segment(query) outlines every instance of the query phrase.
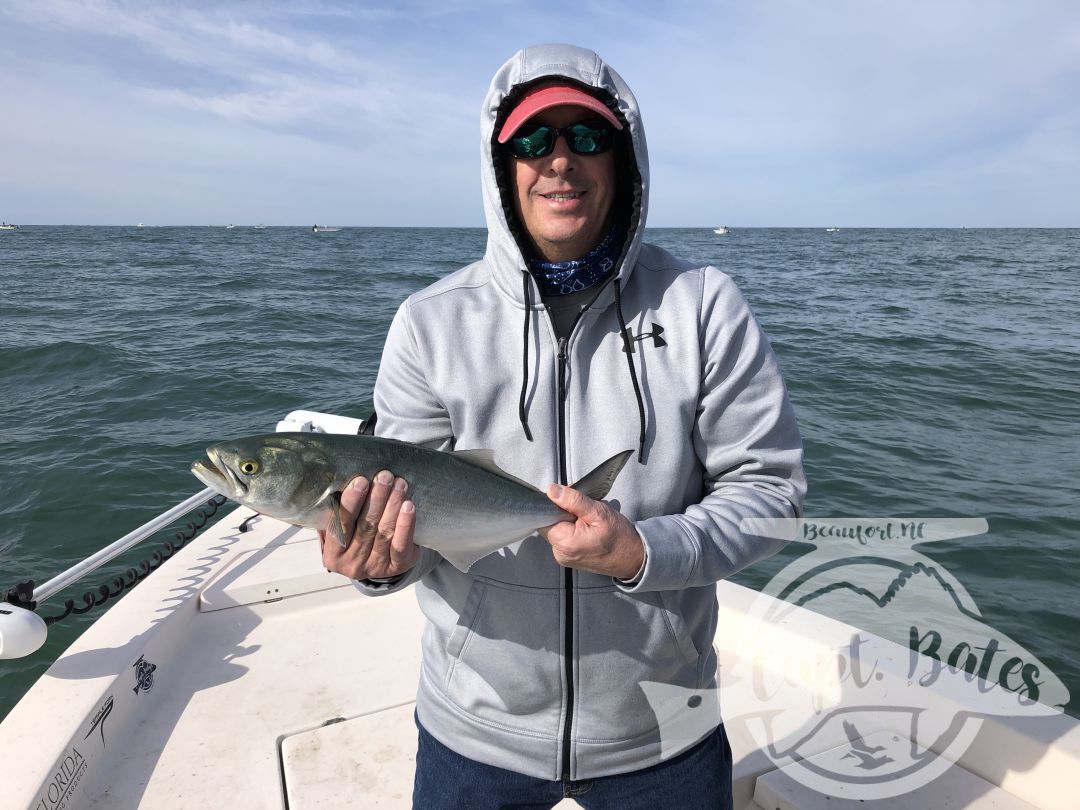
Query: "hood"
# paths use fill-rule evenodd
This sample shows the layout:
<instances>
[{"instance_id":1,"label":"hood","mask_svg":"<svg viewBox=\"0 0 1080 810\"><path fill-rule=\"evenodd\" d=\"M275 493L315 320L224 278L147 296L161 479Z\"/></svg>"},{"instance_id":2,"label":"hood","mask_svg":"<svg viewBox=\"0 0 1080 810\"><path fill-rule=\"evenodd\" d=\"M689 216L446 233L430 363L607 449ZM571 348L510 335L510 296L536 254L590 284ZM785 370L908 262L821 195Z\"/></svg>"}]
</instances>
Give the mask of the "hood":
<instances>
[{"instance_id":1,"label":"hood","mask_svg":"<svg viewBox=\"0 0 1080 810\"><path fill-rule=\"evenodd\" d=\"M541 79L559 77L571 80L605 101L625 126L621 136L629 139L630 148L626 150L629 166L623 167L619 197L614 204L622 207L630 224L615 272L625 283L640 247L646 219L649 179L646 141L637 101L624 80L593 51L570 45L555 44L526 47L517 53L501 67L492 80L481 111L481 177L488 236L485 258L496 283L503 293L524 307L525 297L522 287L522 274L527 272L525 258L515 234L520 232L509 194L509 188L495 139L496 132L526 87ZM610 284L592 306L604 307L611 302L612 292ZM531 299L538 304L540 295L534 294Z\"/></svg>"}]
</instances>

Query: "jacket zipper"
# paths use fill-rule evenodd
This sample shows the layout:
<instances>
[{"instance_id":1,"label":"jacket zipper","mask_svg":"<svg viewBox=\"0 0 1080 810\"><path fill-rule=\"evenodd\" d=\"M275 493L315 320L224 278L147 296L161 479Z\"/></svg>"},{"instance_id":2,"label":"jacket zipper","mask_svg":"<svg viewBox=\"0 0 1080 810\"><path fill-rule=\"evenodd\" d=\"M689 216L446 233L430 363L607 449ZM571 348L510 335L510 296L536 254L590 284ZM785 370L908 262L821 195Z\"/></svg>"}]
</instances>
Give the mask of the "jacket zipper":
<instances>
[{"instance_id":1,"label":"jacket zipper","mask_svg":"<svg viewBox=\"0 0 1080 810\"><path fill-rule=\"evenodd\" d=\"M573 590L574 584L573 568L564 567L564 604L566 621L564 633L564 671L567 687L567 704L562 743L562 781L568 788L571 781L571 739L575 701L574 676L574 651L573 628L574 604ZM558 337L558 419L559 481L563 486L568 485L566 442L566 371L568 355L568 337ZM590 303L579 311L568 332L572 336L582 317L612 280L614 274L603 283Z\"/></svg>"},{"instance_id":2,"label":"jacket zipper","mask_svg":"<svg viewBox=\"0 0 1080 810\"><path fill-rule=\"evenodd\" d=\"M562 755L562 780L565 785L569 785L571 778L571 745L572 719L575 701L573 655L573 614L574 608L573 585L573 570L567 566L564 570L564 596L565 618L564 641L564 671L567 687L566 713L563 730ZM560 336L558 346L558 415L559 471L560 484L567 485L567 464L565 444L565 422L567 338Z\"/></svg>"}]
</instances>

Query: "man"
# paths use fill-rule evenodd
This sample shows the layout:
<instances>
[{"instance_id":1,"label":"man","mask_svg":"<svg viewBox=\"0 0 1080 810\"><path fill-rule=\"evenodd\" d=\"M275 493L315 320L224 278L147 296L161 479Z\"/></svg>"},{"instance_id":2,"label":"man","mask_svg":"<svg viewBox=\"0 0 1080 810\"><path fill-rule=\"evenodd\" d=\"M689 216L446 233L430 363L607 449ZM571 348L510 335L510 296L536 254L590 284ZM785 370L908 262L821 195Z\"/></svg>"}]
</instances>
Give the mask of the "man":
<instances>
[{"instance_id":1,"label":"man","mask_svg":"<svg viewBox=\"0 0 1080 810\"><path fill-rule=\"evenodd\" d=\"M464 574L432 551L411 544L415 516L406 483L385 470L371 482L357 478L342 499L356 523L348 549L324 542L325 566L354 578L360 591L377 596L413 584L428 619L416 712L420 733L414 801L416 807L545 807L571 794L584 807L729 807L732 760L722 725L661 755L661 738L678 717L658 719L640 684L660 682L706 695L715 684L716 581L778 550L779 543L743 533L742 519L795 517L804 494L800 438L775 357L743 297L720 270L687 263L642 242L649 189L648 151L636 100L622 79L592 51L560 45L524 49L495 75L482 110L482 178L489 237L484 258L408 298L390 328L375 390L379 435L451 449L490 448L507 473L543 486L553 501L576 517L486 557ZM602 460L630 447L636 451L604 502L593 501L567 486Z\"/></svg>"}]
</instances>

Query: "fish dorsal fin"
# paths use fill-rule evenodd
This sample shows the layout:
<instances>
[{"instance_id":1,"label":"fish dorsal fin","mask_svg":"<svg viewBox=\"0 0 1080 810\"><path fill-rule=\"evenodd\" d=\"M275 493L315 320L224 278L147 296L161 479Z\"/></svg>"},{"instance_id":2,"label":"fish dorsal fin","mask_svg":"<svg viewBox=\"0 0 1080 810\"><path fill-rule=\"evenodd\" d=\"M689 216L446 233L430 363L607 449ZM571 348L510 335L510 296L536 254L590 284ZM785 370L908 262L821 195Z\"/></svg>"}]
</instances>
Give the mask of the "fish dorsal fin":
<instances>
[{"instance_id":1,"label":"fish dorsal fin","mask_svg":"<svg viewBox=\"0 0 1080 810\"><path fill-rule=\"evenodd\" d=\"M490 449L470 449L466 450L454 450L449 452L453 455L495 472L503 472L496 464L494 460L494 452Z\"/></svg>"},{"instance_id":2,"label":"fish dorsal fin","mask_svg":"<svg viewBox=\"0 0 1080 810\"><path fill-rule=\"evenodd\" d=\"M493 451L488 449L451 450L451 455L455 456L502 478L528 488L535 491L539 491L537 487L508 473L496 464Z\"/></svg>"}]
</instances>

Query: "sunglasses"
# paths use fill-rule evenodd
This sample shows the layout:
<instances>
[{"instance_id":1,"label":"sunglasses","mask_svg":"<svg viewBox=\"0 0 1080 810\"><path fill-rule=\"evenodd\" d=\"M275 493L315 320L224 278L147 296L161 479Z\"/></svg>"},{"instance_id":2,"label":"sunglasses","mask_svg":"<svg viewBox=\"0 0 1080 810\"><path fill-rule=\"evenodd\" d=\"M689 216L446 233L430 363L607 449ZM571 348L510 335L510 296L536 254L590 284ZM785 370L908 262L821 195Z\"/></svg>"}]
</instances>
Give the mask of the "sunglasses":
<instances>
[{"instance_id":1,"label":"sunglasses","mask_svg":"<svg viewBox=\"0 0 1080 810\"><path fill-rule=\"evenodd\" d=\"M516 159L533 159L548 156L554 149L557 138L561 135L565 138L571 152L581 155L598 155L612 147L615 129L608 123L601 121L589 121L573 124L567 127L559 128L538 124L525 123L507 143L508 151Z\"/></svg>"}]
</instances>

